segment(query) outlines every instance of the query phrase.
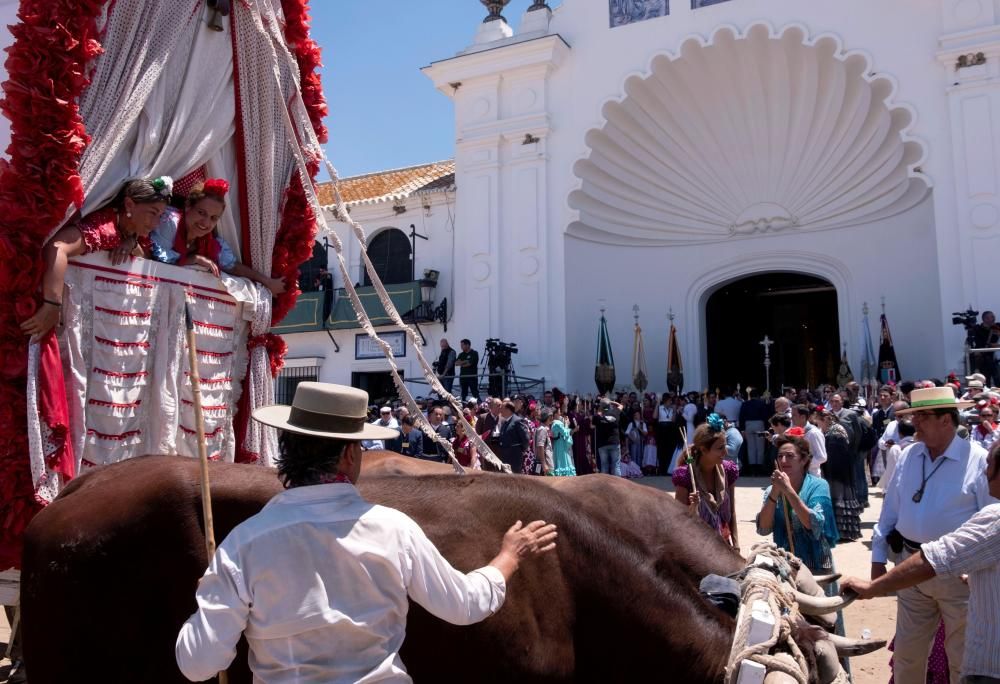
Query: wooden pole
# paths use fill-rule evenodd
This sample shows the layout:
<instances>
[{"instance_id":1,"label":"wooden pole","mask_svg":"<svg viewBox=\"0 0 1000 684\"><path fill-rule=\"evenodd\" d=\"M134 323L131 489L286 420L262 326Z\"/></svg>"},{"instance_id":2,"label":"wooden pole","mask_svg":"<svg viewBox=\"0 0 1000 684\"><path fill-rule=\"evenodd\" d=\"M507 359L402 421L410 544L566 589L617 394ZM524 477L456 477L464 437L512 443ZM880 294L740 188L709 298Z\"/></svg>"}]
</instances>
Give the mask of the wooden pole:
<instances>
[{"instance_id":1,"label":"wooden pole","mask_svg":"<svg viewBox=\"0 0 1000 684\"><path fill-rule=\"evenodd\" d=\"M780 501L786 526L786 532L789 540L790 552L795 556L795 547L793 535L793 527L790 516L791 514L791 510L785 497L780 497Z\"/></svg>"},{"instance_id":2,"label":"wooden pole","mask_svg":"<svg viewBox=\"0 0 1000 684\"><path fill-rule=\"evenodd\" d=\"M214 535L214 523L212 509L207 447L204 429L203 411L200 374L198 369L197 348L193 321L189 305L185 302L185 318L189 363L189 375L192 387L192 395L200 464L200 480L202 499L206 556L210 564L216 550L216 543ZM219 684L228 684L227 672L219 672L218 677Z\"/></svg>"}]
</instances>

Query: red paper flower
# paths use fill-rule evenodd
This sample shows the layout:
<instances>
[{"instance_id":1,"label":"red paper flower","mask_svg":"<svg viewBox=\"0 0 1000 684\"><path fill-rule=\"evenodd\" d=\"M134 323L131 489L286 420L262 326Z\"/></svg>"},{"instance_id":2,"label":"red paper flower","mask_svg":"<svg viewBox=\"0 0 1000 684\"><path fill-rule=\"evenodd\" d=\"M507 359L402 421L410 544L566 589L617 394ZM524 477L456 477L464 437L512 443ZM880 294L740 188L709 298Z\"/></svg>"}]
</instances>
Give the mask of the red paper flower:
<instances>
[{"instance_id":1,"label":"red paper flower","mask_svg":"<svg viewBox=\"0 0 1000 684\"><path fill-rule=\"evenodd\" d=\"M230 189L230 185L225 179L207 179L204 184L204 191L206 195L216 196L224 199Z\"/></svg>"}]
</instances>

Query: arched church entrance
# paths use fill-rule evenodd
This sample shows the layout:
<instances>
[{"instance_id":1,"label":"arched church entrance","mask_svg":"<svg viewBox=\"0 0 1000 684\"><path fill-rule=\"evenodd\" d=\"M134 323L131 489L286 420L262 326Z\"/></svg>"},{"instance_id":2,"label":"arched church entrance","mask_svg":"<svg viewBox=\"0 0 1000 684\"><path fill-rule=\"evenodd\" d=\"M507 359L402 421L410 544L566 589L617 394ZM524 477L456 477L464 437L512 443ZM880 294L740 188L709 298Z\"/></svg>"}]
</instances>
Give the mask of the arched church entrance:
<instances>
[{"instance_id":1,"label":"arched church entrance","mask_svg":"<svg viewBox=\"0 0 1000 684\"><path fill-rule=\"evenodd\" d=\"M769 272L746 277L724 284L708 297L706 308L706 354L710 387L765 387L764 348L760 343L766 336L775 343L770 347L770 384L772 395L777 395L783 386L812 387L835 379L839 365L840 336L837 292L833 284L822 278L799 273Z\"/></svg>"}]
</instances>

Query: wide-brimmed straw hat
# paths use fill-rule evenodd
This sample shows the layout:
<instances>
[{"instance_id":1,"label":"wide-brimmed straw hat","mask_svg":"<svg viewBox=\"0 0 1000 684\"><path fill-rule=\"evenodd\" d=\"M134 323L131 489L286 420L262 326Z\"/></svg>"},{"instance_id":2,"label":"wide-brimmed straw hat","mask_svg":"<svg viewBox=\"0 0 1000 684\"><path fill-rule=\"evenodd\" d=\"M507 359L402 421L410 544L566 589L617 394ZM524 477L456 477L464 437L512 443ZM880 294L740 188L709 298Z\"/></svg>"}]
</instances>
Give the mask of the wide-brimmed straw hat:
<instances>
[{"instance_id":1,"label":"wide-brimmed straw hat","mask_svg":"<svg viewBox=\"0 0 1000 684\"><path fill-rule=\"evenodd\" d=\"M950 387L915 389L910 394L910 408L896 411L895 415L906 415L921 411L941 409L952 409L961 410L974 405L975 401L959 401Z\"/></svg>"},{"instance_id":2,"label":"wide-brimmed straw hat","mask_svg":"<svg viewBox=\"0 0 1000 684\"><path fill-rule=\"evenodd\" d=\"M399 436L397 430L367 423L368 394L362 390L336 384L313 382L302 382L297 386L291 406L275 405L258 408L253 413L253 418L262 423L283 430L305 435L334 439L361 440L393 439Z\"/></svg>"}]
</instances>

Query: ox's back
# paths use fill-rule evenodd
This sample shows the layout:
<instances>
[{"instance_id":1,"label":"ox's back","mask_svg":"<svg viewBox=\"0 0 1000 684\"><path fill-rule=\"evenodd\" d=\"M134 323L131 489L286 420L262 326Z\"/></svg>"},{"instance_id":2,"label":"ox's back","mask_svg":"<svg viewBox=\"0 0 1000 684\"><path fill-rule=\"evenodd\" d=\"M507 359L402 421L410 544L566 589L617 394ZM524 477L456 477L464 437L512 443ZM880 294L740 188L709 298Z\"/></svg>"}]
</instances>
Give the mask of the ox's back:
<instances>
[{"instance_id":1,"label":"ox's back","mask_svg":"<svg viewBox=\"0 0 1000 684\"><path fill-rule=\"evenodd\" d=\"M686 662L693 670L676 670L674 681L711 681L721 669L733 625L700 600L685 573L669 568L655 569L656 563L626 530L631 521L613 522L582 509L571 496L537 478L485 474L479 477L435 476L364 476L361 481L362 495L410 514L454 565L464 571L486 564L499 547L502 535L513 520L547 519L561 526L558 552L526 563L510 584L507 604L496 616L474 627L456 629L412 607L402 656L418 681L635 681L663 662ZM31 524L25 539L23 606L26 662L36 684L78 681L82 663L93 663L104 682L183 682L172 657L177 629L195 608L194 591L207 563L202 535L197 461L175 457L148 457L96 470L76 481ZM273 471L249 466L211 464L216 537L222 539L236 524L258 511L280 488ZM229 673L232 684L250 681L242 653ZM629 634L636 651L626 659L617 656L622 634Z\"/></svg>"}]
</instances>

